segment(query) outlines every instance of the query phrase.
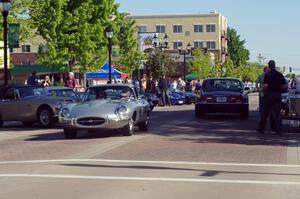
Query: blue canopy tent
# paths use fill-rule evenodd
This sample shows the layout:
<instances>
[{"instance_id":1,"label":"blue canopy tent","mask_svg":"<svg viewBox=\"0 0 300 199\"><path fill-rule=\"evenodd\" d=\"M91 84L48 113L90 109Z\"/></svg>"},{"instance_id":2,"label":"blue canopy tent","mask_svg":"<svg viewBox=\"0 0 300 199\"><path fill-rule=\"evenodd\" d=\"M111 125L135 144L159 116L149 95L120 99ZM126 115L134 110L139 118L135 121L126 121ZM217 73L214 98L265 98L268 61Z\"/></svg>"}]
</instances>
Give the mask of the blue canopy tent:
<instances>
[{"instance_id":1,"label":"blue canopy tent","mask_svg":"<svg viewBox=\"0 0 300 199\"><path fill-rule=\"evenodd\" d=\"M108 79L109 77L109 65L110 64L106 63L96 72L89 72L85 73L85 78L88 79ZM114 77L118 79L125 78L127 76L126 74L121 72L117 70L112 67L111 69L112 77Z\"/></svg>"}]
</instances>

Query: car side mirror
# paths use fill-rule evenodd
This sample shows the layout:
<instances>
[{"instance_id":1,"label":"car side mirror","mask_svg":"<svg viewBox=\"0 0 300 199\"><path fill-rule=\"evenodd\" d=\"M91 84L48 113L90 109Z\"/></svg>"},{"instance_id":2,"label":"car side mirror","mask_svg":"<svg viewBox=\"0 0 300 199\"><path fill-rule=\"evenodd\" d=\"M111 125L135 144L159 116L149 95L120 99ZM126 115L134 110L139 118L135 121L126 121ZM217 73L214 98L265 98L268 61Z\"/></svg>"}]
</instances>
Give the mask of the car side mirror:
<instances>
[{"instance_id":1,"label":"car side mirror","mask_svg":"<svg viewBox=\"0 0 300 199\"><path fill-rule=\"evenodd\" d=\"M250 92L250 88L249 87L245 87L244 89L246 92Z\"/></svg>"}]
</instances>

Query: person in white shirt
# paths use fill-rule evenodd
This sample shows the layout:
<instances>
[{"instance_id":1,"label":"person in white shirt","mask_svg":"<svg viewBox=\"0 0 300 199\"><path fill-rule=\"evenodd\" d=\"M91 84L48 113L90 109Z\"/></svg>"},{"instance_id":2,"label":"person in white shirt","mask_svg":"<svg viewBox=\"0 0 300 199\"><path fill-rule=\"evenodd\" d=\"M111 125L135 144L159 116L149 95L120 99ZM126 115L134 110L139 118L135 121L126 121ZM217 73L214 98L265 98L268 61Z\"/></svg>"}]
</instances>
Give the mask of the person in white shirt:
<instances>
[{"instance_id":1,"label":"person in white shirt","mask_svg":"<svg viewBox=\"0 0 300 199\"><path fill-rule=\"evenodd\" d=\"M300 91L300 83L299 79L294 75L296 74L292 74L292 77L290 81L290 89L294 91Z\"/></svg>"}]
</instances>

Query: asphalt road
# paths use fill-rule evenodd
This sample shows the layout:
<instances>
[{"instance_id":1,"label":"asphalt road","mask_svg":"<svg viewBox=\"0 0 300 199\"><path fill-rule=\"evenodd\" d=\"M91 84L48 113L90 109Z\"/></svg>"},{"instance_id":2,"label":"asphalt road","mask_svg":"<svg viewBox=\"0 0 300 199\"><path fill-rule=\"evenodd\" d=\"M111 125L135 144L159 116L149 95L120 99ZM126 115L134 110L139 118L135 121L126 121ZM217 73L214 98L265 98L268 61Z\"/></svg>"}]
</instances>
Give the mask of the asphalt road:
<instances>
[{"instance_id":1,"label":"asphalt road","mask_svg":"<svg viewBox=\"0 0 300 199\"><path fill-rule=\"evenodd\" d=\"M254 130L258 122L257 105L257 96L251 95L251 111L249 119L243 120L234 115L209 115L201 119L195 119L193 110L194 106L180 106L157 108L151 116L152 125L150 131L146 133L137 132L133 137L124 137L116 133L106 132L93 133L81 132L77 140L64 140L60 128L46 130L37 128L25 128L17 123L9 123L0 132L0 199L6 199L61 198L65 199L100 198L108 199L113 198L170 198L174 199L189 198L262 198L266 199L299 198L300 192L300 164L299 133L288 133L278 136L269 132L264 135L257 134Z\"/></svg>"}]
</instances>

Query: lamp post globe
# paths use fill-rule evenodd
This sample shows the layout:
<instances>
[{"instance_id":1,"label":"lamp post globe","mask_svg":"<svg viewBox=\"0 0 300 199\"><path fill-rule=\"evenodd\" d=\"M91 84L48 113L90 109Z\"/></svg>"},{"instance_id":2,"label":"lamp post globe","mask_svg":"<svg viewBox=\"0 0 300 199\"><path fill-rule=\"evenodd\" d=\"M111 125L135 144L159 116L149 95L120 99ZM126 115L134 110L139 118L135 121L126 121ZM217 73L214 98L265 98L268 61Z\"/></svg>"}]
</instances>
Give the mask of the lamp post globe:
<instances>
[{"instance_id":1,"label":"lamp post globe","mask_svg":"<svg viewBox=\"0 0 300 199\"><path fill-rule=\"evenodd\" d=\"M4 40L4 74L4 86L7 86L8 84L8 67L7 44L7 31L8 33L7 24L7 16L8 16L11 5L11 1L9 0L1 0L0 3L0 7L2 12L3 18L3 28L4 32L3 36Z\"/></svg>"}]
</instances>

